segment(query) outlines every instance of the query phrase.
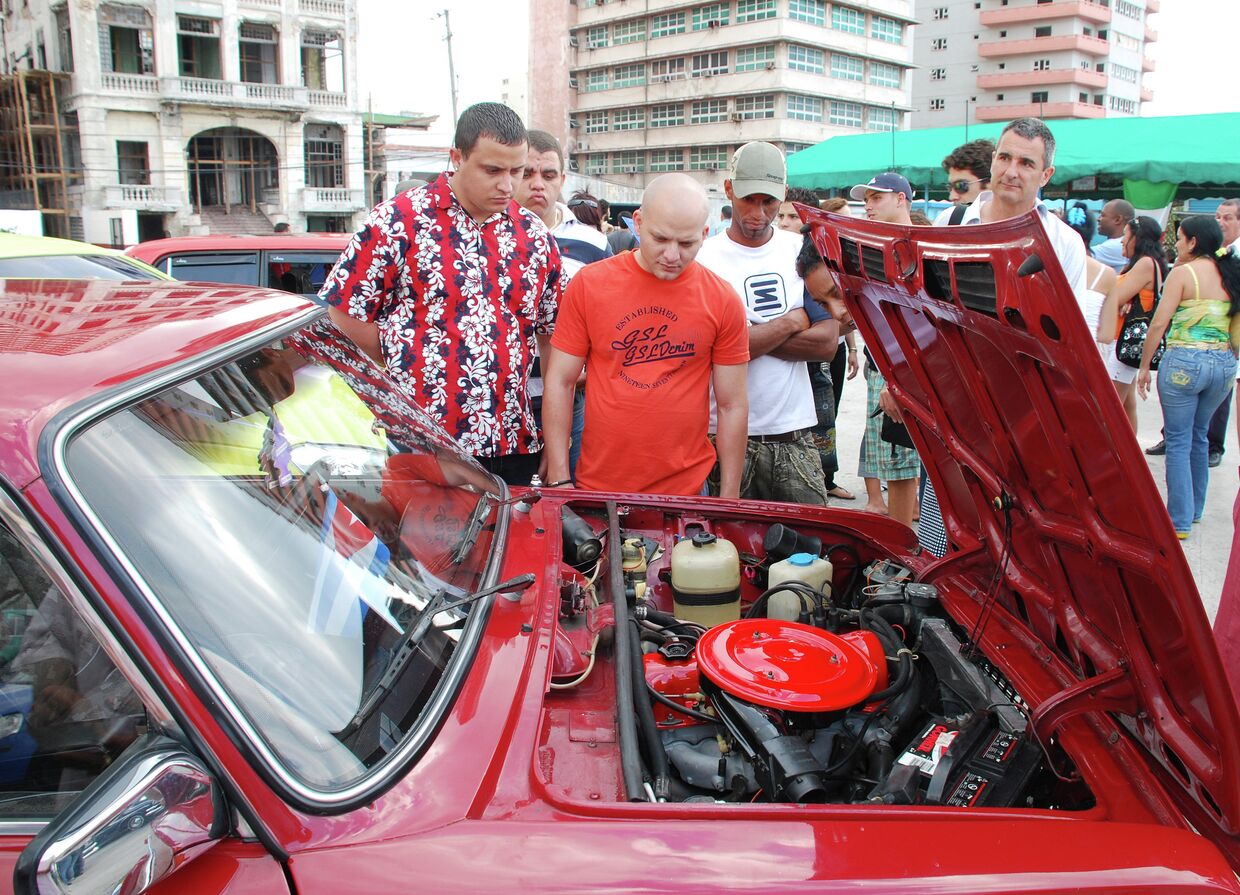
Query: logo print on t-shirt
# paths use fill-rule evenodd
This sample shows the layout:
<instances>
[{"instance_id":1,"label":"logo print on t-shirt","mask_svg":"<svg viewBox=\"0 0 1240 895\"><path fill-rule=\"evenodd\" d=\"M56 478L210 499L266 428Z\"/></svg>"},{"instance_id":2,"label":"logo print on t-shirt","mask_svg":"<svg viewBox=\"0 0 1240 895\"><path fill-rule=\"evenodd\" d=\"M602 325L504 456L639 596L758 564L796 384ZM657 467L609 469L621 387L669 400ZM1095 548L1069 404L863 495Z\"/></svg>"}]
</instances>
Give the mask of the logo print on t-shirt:
<instances>
[{"instance_id":1,"label":"logo print on t-shirt","mask_svg":"<svg viewBox=\"0 0 1240 895\"><path fill-rule=\"evenodd\" d=\"M611 343L612 349L620 353L620 365L626 369L620 373L621 380L632 386L643 389L659 388L669 380L673 373L696 354L694 340L681 338L677 334L679 319L675 312L663 307L646 306L626 315L614 327L621 335Z\"/></svg>"},{"instance_id":2,"label":"logo print on t-shirt","mask_svg":"<svg viewBox=\"0 0 1240 895\"><path fill-rule=\"evenodd\" d=\"M778 273L766 273L745 278L744 287L744 299L749 310L763 319L772 319L783 315L788 309L787 295L783 279Z\"/></svg>"}]
</instances>

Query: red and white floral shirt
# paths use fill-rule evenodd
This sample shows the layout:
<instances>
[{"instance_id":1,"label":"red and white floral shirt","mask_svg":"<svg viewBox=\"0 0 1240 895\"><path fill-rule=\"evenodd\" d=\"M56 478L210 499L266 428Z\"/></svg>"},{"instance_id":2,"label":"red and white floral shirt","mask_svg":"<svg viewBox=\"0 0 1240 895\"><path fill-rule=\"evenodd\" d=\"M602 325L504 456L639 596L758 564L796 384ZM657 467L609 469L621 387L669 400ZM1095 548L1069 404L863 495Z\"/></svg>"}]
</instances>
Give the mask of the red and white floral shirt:
<instances>
[{"instance_id":1,"label":"red and white floral shirt","mask_svg":"<svg viewBox=\"0 0 1240 895\"><path fill-rule=\"evenodd\" d=\"M535 215L514 203L480 223L473 219L454 196L446 173L422 188L407 192L377 206L350 242L319 293L321 298L359 320L377 323L384 357L391 373L466 451L478 457L540 451L541 443L531 410L528 380L535 352L535 333L550 334L563 290L560 254L547 228Z\"/></svg>"}]
</instances>

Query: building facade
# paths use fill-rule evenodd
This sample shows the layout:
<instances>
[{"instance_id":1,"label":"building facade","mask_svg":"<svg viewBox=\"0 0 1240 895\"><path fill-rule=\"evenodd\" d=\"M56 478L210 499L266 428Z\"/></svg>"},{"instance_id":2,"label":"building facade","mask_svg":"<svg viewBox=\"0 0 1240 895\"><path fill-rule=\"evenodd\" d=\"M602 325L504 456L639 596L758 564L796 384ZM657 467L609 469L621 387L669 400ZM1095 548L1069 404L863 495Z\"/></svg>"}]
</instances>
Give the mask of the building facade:
<instances>
[{"instance_id":1,"label":"building facade","mask_svg":"<svg viewBox=\"0 0 1240 895\"><path fill-rule=\"evenodd\" d=\"M356 0L130 0L115 2L4 0L5 73L11 80L20 69L69 73L56 101L67 133L64 162L75 178L68 192L69 235L99 243L130 243L158 236L261 229L286 220L293 230L350 230L365 209L364 128L356 83Z\"/></svg>"},{"instance_id":2,"label":"building facade","mask_svg":"<svg viewBox=\"0 0 1240 895\"><path fill-rule=\"evenodd\" d=\"M918 67L913 76L913 126L920 128L1006 120L1029 115L1052 119L1139 115L1141 103L1152 100L1152 93L1142 85L1143 74L1155 69L1148 50L1157 37L1146 18L1160 9L1158 0L922 0L915 40L915 57Z\"/></svg>"},{"instance_id":3,"label":"building facade","mask_svg":"<svg viewBox=\"0 0 1240 895\"><path fill-rule=\"evenodd\" d=\"M640 187L659 173L686 170L710 186L720 186L734 148L750 140L768 140L790 153L835 135L905 128L910 107L912 52L912 0L836 3L829 0L715 0L711 2L672 0L531 0L531 122L562 137L576 171Z\"/></svg>"}]
</instances>

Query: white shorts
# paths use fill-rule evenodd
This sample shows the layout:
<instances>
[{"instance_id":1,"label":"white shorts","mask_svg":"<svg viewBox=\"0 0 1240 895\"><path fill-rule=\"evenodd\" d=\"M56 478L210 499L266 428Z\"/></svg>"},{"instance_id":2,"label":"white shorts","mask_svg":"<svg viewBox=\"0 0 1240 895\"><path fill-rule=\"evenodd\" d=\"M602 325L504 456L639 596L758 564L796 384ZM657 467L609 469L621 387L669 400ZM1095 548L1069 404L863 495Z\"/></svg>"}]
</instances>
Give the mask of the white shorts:
<instances>
[{"instance_id":1,"label":"white shorts","mask_svg":"<svg viewBox=\"0 0 1240 895\"><path fill-rule=\"evenodd\" d=\"M1130 384L1135 380L1138 370L1120 361L1115 353L1115 342L1109 345L1099 344L1104 354L1104 358L1108 372L1112 380L1125 384Z\"/></svg>"}]
</instances>

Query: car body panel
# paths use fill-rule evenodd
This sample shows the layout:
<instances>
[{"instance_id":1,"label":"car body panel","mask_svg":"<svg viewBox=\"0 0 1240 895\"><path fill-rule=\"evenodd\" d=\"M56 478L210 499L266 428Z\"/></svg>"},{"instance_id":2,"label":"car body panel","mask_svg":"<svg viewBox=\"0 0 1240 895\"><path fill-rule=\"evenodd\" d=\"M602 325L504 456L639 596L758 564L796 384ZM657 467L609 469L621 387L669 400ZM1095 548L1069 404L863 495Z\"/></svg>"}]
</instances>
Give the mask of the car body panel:
<instances>
[{"instance_id":1,"label":"car body panel","mask_svg":"<svg viewBox=\"0 0 1240 895\"><path fill-rule=\"evenodd\" d=\"M1240 722L1190 570L1152 478L1036 212L982 228L907 228L806 210L816 243L838 278L848 306L900 406L934 482L949 536L965 555L975 551L1008 585L998 601L1076 674L1077 681L1032 710L1034 726L1047 737L1066 714L1102 708L1120 716L1174 789L1186 814L1233 853L1240 856ZM938 575L948 575L958 560L949 555Z\"/></svg>"},{"instance_id":2,"label":"car body panel","mask_svg":"<svg viewBox=\"0 0 1240 895\"><path fill-rule=\"evenodd\" d=\"M299 234L273 234L257 236L220 236L176 237L140 243L126 250L129 256L143 260L168 275L185 281L224 282L273 288L305 295L314 295L351 239L351 234L329 233Z\"/></svg>"},{"instance_id":3,"label":"car body panel","mask_svg":"<svg viewBox=\"0 0 1240 895\"><path fill-rule=\"evenodd\" d=\"M3 271L3 261L10 259L45 259L54 264L56 258L96 257L121 260L125 265L135 268L135 279L147 280L152 279L165 280L171 277L142 260L115 249L102 247L87 243L49 237L37 237L6 233L0 233L0 277L17 278L16 274ZM52 267L41 276L55 275L60 276L70 275Z\"/></svg>"}]
</instances>

